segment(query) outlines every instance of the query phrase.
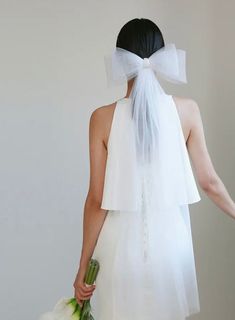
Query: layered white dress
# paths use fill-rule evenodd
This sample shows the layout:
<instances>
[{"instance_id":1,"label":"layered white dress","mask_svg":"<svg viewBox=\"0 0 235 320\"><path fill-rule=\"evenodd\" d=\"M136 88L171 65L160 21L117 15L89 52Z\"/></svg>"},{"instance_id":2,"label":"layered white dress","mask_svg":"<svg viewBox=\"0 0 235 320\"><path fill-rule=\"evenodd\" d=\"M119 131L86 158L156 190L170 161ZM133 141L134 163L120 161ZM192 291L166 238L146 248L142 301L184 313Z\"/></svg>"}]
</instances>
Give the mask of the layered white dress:
<instances>
[{"instance_id":1,"label":"layered white dress","mask_svg":"<svg viewBox=\"0 0 235 320\"><path fill-rule=\"evenodd\" d=\"M192 237L188 204L201 200L192 172L189 159L177 110L171 95L163 94L161 102L161 121L163 125L160 138L161 144L159 148L161 154L151 166L138 166L136 159L130 98L125 98L118 100L114 112L108 145L108 153L103 194L102 208L109 210L97 241L93 256L100 264L100 269L96 281L96 287L91 302L95 320L184 320L187 316L197 313L200 309Z\"/></svg>"}]
</instances>

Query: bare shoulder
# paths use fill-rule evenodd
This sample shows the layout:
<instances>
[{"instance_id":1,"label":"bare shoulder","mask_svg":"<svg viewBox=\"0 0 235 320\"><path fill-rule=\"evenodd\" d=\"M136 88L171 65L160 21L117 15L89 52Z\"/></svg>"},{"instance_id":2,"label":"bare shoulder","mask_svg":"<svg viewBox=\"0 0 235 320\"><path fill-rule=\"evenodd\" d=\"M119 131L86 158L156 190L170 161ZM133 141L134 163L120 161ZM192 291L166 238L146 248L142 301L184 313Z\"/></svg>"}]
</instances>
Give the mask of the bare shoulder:
<instances>
[{"instance_id":1,"label":"bare shoulder","mask_svg":"<svg viewBox=\"0 0 235 320\"><path fill-rule=\"evenodd\" d=\"M93 123L97 123L102 124L103 128L112 118L112 117L115 107L116 102L109 104L99 107L94 110L93 111L91 115L90 120Z\"/></svg>"},{"instance_id":2,"label":"bare shoulder","mask_svg":"<svg viewBox=\"0 0 235 320\"><path fill-rule=\"evenodd\" d=\"M175 103L175 107L177 108L178 113L181 123L185 139L186 143L187 142L193 127L194 127L200 117L200 113L199 108L197 103L194 99L187 97L176 96L172 96L173 99Z\"/></svg>"},{"instance_id":3,"label":"bare shoulder","mask_svg":"<svg viewBox=\"0 0 235 320\"><path fill-rule=\"evenodd\" d=\"M90 120L90 130L94 129L99 136L106 142L108 138L109 133L111 126L114 111L116 103L115 101L114 103L108 104L97 108L91 113Z\"/></svg>"},{"instance_id":4,"label":"bare shoulder","mask_svg":"<svg viewBox=\"0 0 235 320\"><path fill-rule=\"evenodd\" d=\"M98 121L103 120L111 114L115 107L115 103L112 103L112 104L101 106L97 108L92 112L90 117L91 121Z\"/></svg>"},{"instance_id":5,"label":"bare shoulder","mask_svg":"<svg viewBox=\"0 0 235 320\"><path fill-rule=\"evenodd\" d=\"M182 121L184 121L188 123L188 125L192 125L195 120L199 115L200 117L200 110L198 104L193 98L177 96L172 96L174 101L177 108L177 110Z\"/></svg>"},{"instance_id":6,"label":"bare shoulder","mask_svg":"<svg viewBox=\"0 0 235 320\"><path fill-rule=\"evenodd\" d=\"M199 111L199 107L197 103L193 98L177 96L172 96L178 110L178 111L183 112L187 112L192 113L197 112Z\"/></svg>"}]
</instances>

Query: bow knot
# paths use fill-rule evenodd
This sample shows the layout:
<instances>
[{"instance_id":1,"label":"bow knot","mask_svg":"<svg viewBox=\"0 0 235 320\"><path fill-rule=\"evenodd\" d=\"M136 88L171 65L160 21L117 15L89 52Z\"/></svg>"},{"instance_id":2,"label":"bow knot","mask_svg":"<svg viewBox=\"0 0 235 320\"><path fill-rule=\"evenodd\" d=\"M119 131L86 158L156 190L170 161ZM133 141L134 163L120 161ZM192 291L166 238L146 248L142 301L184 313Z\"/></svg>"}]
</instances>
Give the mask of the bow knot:
<instances>
[{"instance_id":1,"label":"bow knot","mask_svg":"<svg viewBox=\"0 0 235 320\"><path fill-rule=\"evenodd\" d=\"M175 83L187 83L185 65L185 61L186 51L176 48L175 44L170 43L156 51L148 58L143 59L135 53L129 51L122 48L116 47L111 55L105 56L105 63L107 75L107 81L108 85L117 84L121 84L137 75L139 71L143 68L150 68L156 73L166 80Z\"/></svg>"},{"instance_id":2,"label":"bow knot","mask_svg":"<svg viewBox=\"0 0 235 320\"><path fill-rule=\"evenodd\" d=\"M150 64L150 60L148 58L144 58L143 61L143 66L144 68L148 68L151 67Z\"/></svg>"}]
</instances>

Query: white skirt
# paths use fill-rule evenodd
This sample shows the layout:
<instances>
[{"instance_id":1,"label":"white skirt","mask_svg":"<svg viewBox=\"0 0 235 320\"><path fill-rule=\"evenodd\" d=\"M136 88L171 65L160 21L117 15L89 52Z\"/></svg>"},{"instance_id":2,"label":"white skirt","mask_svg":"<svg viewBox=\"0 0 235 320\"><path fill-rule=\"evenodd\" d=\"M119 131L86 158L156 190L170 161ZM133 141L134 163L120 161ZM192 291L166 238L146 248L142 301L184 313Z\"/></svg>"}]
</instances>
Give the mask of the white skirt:
<instances>
[{"instance_id":1,"label":"white skirt","mask_svg":"<svg viewBox=\"0 0 235 320\"><path fill-rule=\"evenodd\" d=\"M95 320L181 320L200 311L196 273L191 230L189 210L188 205L185 205L166 210L149 210L144 212L136 211L108 211L93 254L93 258L99 261L100 267L96 282L96 288L91 299L91 303Z\"/></svg>"}]
</instances>

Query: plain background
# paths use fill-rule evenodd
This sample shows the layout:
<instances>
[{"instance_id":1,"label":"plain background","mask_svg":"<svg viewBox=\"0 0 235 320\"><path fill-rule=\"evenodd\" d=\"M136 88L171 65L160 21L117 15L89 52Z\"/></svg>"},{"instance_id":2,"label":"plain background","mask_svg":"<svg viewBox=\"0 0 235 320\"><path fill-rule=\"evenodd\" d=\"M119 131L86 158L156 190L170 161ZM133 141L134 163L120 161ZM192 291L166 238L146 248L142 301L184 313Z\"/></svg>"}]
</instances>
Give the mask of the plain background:
<instances>
[{"instance_id":1,"label":"plain background","mask_svg":"<svg viewBox=\"0 0 235 320\"><path fill-rule=\"evenodd\" d=\"M82 236L82 218L84 202L88 186L89 170L88 145L88 127L90 114L95 108L115 101L125 95L126 87L107 89L103 59L104 54L110 52L115 45L117 34L124 23L133 18L149 18L159 25L166 42L172 42L187 51L187 66L188 84L181 86L166 84L165 88L169 93L193 98L198 102L203 120L208 149L217 172L233 198L235 189L234 174L235 152L234 142L235 138L234 124L235 114L234 65L235 47L234 39L235 17L235 5L233 1L145 0L116 1L28 0L0 0L0 7L0 176L0 259L0 318L7 320L14 318L28 320L37 319L40 314L51 309L60 297L73 295L73 283L79 262ZM200 191L202 201L190 207L201 308L201 312L191 318L201 320L233 320L235 312L235 231L235 221L224 214ZM54 225L51 220L57 217Z\"/></svg>"}]
</instances>

